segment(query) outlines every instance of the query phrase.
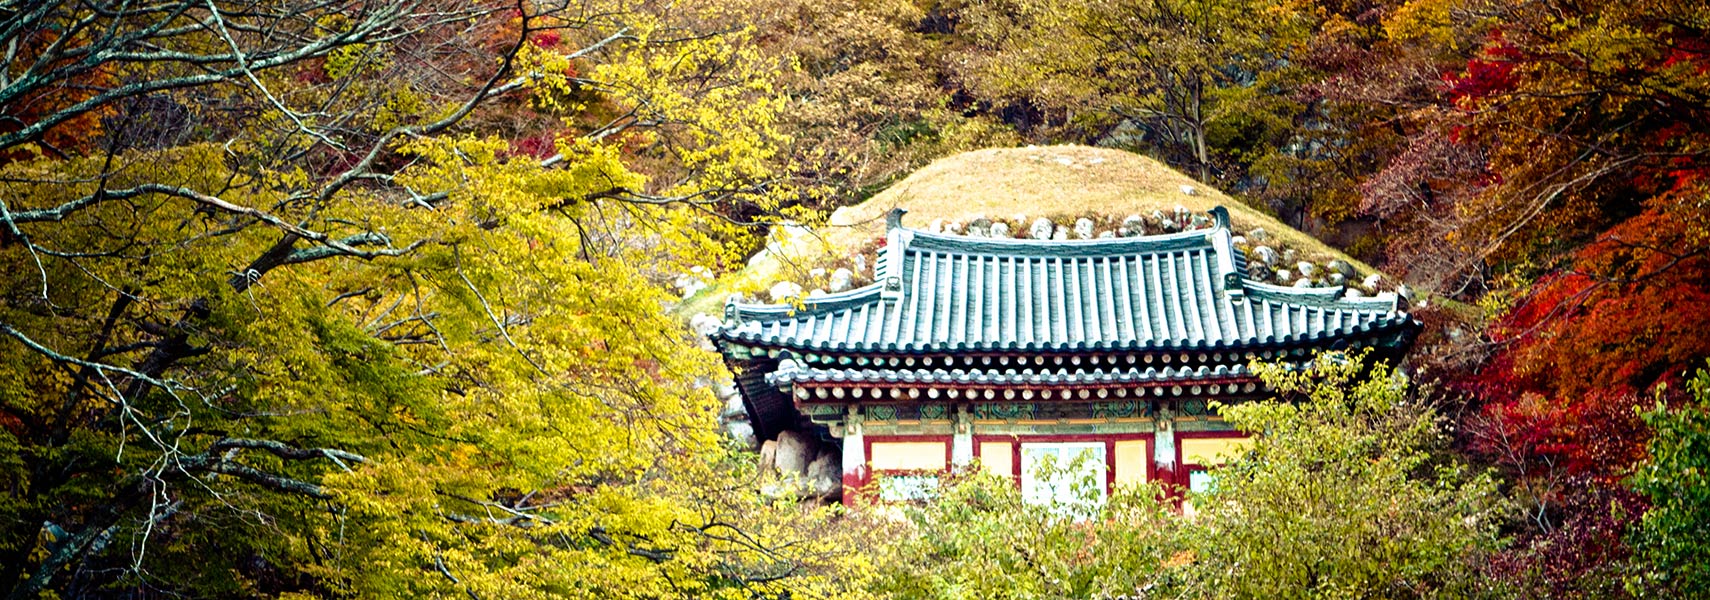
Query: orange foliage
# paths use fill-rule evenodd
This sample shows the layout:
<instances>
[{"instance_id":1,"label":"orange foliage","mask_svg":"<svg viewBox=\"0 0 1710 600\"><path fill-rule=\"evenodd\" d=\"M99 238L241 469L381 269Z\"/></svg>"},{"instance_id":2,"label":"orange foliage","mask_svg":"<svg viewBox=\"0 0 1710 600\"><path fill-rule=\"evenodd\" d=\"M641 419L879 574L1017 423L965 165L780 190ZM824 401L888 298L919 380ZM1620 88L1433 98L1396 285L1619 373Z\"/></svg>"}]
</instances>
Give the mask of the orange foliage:
<instances>
[{"instance_id":1,"label":"orange foliage","mask_svg":"<svg viewBox=\"0 0 1710 600\"><path fill-rule=\"evenodd\" d=\"M1494 331L1497 340L1511 344L1501 368L1537 387L1570 397L1600 390L1638 392L1682 376L1688 368L1710 355L1710 336L1703 334L1704 323L1710 323L1710 234L1710 203L1702 186L1688 186L1653 200L1643 213L1616 226L1576 253L1570 270L1538 282L1530 299L1519 307Z\"/></svg>"},{"instance_id":2,"label":"orange foliage","mask_svg":"<svg viewBox=\"0 0 1710 600\"><path fill-rule=\"evenodd\" d=\"M5 105L5 119L0 119L0 133L16 132L26 124L38 122L46 116L68 109L115 85L118 79L108 70L96 69L86 74L28 91ZM80 114L47 131L37 140L49 154L62 157L83 152L103 136L103 118L113 113L111 106ZM39 55L61 40L59 32L48 27L22 35L19 56L14 62L27 65L34 63ZM14 148L0 153L0 164L28 157L30 153ZM64 65L51 63L40 65L48 69ZM66 40L73 45L82 45L78 40Z\"/></svg>"},{"instance_id":3,"label":"orange foliage","mask_svg":"<svg viewBox=\"0 0 1710 600\"><path fill-rule=\"evenodd\" d=\"M1521 473L1546 464L1574 475L1589 475L1613 483L1644 456L1645 430L1635 411L1659 385L1680 381L1689 368L1710 356L1710 337L1702 332L1710 319L1710 191L1689 177L1673 191L1650 201L1643 212L1613 228L1574 254L1570 267L1535 284L1529 297L1490 332L1501 349L1473 384L1488 402L1474 428L1474 449Z\"/></svg>"}]
</instances>

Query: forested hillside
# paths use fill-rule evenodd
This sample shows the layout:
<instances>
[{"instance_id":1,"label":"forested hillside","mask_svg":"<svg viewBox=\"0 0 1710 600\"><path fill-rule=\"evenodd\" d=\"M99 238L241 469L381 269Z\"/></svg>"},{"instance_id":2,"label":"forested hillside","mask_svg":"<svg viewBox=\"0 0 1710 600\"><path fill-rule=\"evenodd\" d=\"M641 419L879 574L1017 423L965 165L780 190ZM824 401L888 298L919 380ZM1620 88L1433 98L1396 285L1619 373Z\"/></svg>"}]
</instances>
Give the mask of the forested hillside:
<instances>
[{"instance_id":1,"label":"forested hillside","mask_svg":"<svg viewBox=\"0 0 1710 600\"><path fill-rule=\"evenodd\" d=\"M1710 280L1710 5L1700 1L1318 0L333 0L50 0L0 3L0 505L0 588L9 598L1108 597L1688 597L1710 586ZM1228 419L1264 436L1181 515L1152 488L1114 497L1094 518L1077 520L1022 506L1012 489L977 476L947 487L938 502L855 511L758 493L753 453L719 436L712 384L728 375L683 322L681 277L736 273L782 222L819 224L936 159L971 150L1057 144L1101 146L1146 155L1412 286L1425 332L1404 366L1322 358L1307 372L1257 365L1286 401L1228 407Z\"/></svg>"}]
</instances>

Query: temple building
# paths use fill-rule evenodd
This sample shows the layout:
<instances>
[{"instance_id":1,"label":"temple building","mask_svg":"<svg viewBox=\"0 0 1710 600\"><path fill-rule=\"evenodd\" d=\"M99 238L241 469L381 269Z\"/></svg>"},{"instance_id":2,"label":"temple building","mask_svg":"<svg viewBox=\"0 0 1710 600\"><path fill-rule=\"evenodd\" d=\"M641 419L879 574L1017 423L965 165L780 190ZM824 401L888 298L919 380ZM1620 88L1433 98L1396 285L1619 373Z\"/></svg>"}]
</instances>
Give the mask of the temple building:
<instances>
[{"instance_id":1,"label":"temple building","mask_svg":"<svg viewBox=\"0 0 1710 600\"><path fill-rule=\"evenodd\" d=\"M896 474L890 494L904 498L935 486L938 474L975 461L994 473L1014 478L1029 501L1065 496L1067 484L1034 470L1048 456L1063 464L1078 456L1101 483L1100 496L1125 483L1157 481L1193 488L1204 486L1203 471L1245 438L1217 416L1210 405L1262 398L1268 392L1246 366L1252 360L1300 360L1319 350L1373 348L1377 357L1399 359L1419 329L1394 293L1349 298L1342 287L1281 287L1248 279L1246 255L1233 244L1227 209L1218 207L1211 228L1161 235L1085 240L1028 240L939 234L902 227L902 209L891 212L872 285L786 304L726 304L723 326L711 336L733 372L756 436L763 441L788 430L813 435L840 449L845 490L862 487L876 473Z\"/></svg>"}]
</instances>

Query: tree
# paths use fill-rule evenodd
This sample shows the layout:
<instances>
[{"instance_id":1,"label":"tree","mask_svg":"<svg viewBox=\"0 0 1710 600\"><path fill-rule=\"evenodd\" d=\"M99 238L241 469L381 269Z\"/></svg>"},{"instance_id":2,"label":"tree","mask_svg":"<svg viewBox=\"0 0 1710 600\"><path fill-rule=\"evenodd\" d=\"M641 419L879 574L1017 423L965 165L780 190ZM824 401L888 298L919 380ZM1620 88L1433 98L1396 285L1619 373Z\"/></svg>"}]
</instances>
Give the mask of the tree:
<instances>
[{"instance_id":1,"label":"tree","mask_svg":"<svg viewBox=\"0 0 1710 600\"><path fill-rule=\"evenodd\" d=\"M1212 183L1219 171L1243 160L1233 154L1247 151L1248 135L1259 135L1298 108L1271 90L1272 83L1287 69L1286 57L1310 26L1308 15L1290 2L1231 0L1089 0L1065 3L996 0L971 4L964 15L965 33L982 52L968 54L970 87L991 99L1020 99L1062 115L1060 122L1097 133L1088 138L1106 138L1152 150L1168 163L1188 170L1203 182Z\"/></svg>"},{"instance_id":2,"label":"tree","mask_svg":"<svg viewBox=\"0 0 1710 600\"><path fill-rule=\"evenodd\" d=\"M1364 183L1364 210L1389 222L1389 266L1423 288L1483 305L1449 326L1467 334L1437 354L1453 359L1444 371L1451 387L1471 399L1459 431L1471 455L1500 469L1529 518L1513 525L1515 543L1499 561L1507 570L1536 576L1551 596L1601 597L1620 592L1605 587L1630 552L1619 533L1644 504L1619 484L1644 456L1648 432L1636 412L1662 383L1677 391L1688 370L1710 355L1710 348L1688 324L1703 320L1706 308L1705 166L1706 24L1699 3L1657 2L1605 3L1417 0L1392 4L1383 12L1385 72L1426 74L1435 85L1394 100L1405 109L1396 125L1407 146Z\"/></svg>"},{"instance_id":3,"label":"tree","mask_svg":"<svg viewBox=\"0 0 1710 600\"><path fill-rule=\"evenodd\" d=\"M7 291L0 299L0 487L0 578L13 598L110 595L507 597L762 594L824 585L835 537L812 530L826 514L761 506L713 466L725 452L705 425L716 407L700 385L716 365L660 307L674 300L659 283L693 264L732 262L730 214L777 209L794 196L775 171L777 98L766 62L742 31L702 30L717 4L382 2L161 2L144 5L88 1L35 3L0 18L11 55L1 93L0 251Z\"/></svg>"},{"instance_id":4,"label":"tree","mask_svg":"<svg viewBox=\"0 0 1710 600\"><path fill-rule=\"evenodd\" d=\"M1212 472L1212 490L1191 497L1197 510L1189 539L1197 558L1193 570L1198 588L1229 597L1461 597L1494 595L1493 587L1478 576L1479 561L1496 547L1504 508L1492 477L1443 458L1447 441L1438 416L1394 369L1328 353L1297 369L1279 365L1257 365L1258 372L1279 395L1279 400L1224 407L1222 414L1240 429L1256 433L1251 450Z\"/></svg>"},{"instance_id":5,"label":"tree","mask_svg":"<svg viewBox=\"0 0 1710 600\"><path fill-rule=\"evenodd\" d=\"M1483 563L1502 545L1499 530L1509 514L1493 478L1447 458L1443 421L1395 370L1338 354L1322 355L1299 367L1271 364L1255 365L1278 398L1220 408L1228 420L1254 435L1250 450L1213 469L1211 490L1189 493L1181 513L1157 485L1117 490L1106 504L1088 513L1082 503L1025 506L1013 482L985 475L957 475L936 497L921 504L874 508L873 513L901 512L908 530L873 526L872 555L880 557L873 587L886 596L908 598L1169 597L1187 598L1356 597L1495 597L1510 591L1504 583L1485 580ZM1087 500L1096 497L1096 482L1086 481Z\"/></svg>"},{"instance_id":6,"label":"tree","mask_svg":"<svg viewBox=\"0 0 1710 600\"><path fill-rule=\"evenodd\" d=\"M1702 12L1694 3L1659 2L1605 3L1419 0L1402 4L1385 24L1394 42L1439 49L1418 51L1420 68L1440 67L1458 54L1459 65L1441 70L1438 100L1429 112L1420 112L1420 132L1449 141L1471 155L1460 167L1459 186L1395 174L1432 190L1432 195L1405 211L1422 225L1400 239L1413 249L1439 248L1435 254L1454 258L1431 274L1452 291L1466 281L1516 269L1530 277L1559 266L1561 258L1616 225L1641 213L1648 201L1681 189L1681 184L1702 176L1704 160L1705 67L1710 61ZM1375 206L1392 206L1403 198L1400 180L1372 189L1392 192L1391 198L1369 198Z\"/></svg>"},{"instance_id":7,"label":"tree","mask_svg":"<svg viewBox=\"0 0 1710 600\"><path fill-rule=\"evenodd\" d=\"M1175 530L1184 524L1159 499L1157 487L1145 486L1116 490L1105 504L1087 513L1088 504L1025 505L1012 480L972 471L948 481L940 495L922 504L907 504L881 509L870 534L877 563L872 590L888 598L999 598L1112 597L1135 594L1166 578L1167 562L1175 551ZM1086 500L1096 502L1098 482L1086 480L1082 489ZM901 512L903 527L884 521L883 510ZM1068 473L1084 472L1069 466Z\"/></svg>"},{"instance_id":8,"label":"tree","mask_svg":"<svg viewBox=\"0 0 1710 600\"><path fill-rule=\"evenodd\" d=\"M792 177L826 196L812 199L815 205L832 208L858 202L931 160L959 151L1015 144L1019 139L1011 128L975 105L953 77L951 55L963 43L955 31L960 16L953 4L927 0L745 0L740 3L741 25L753 27L764 51L800 68L780 73L777 86L790 100L781 115L781 125L792 133L784 148Z\"/></svg>"},{"instance_id":9,"label":"tree","mask_svg":"<svg viewBox=\"0 0 1710 600\"><path fill-rule=\"evenodd\" d=\"M1630 479L1633 489L1648 499L1652 506L1631 531L1640 573L1629 584L1629 591L1651 593L1659 597L1689 595L1710 585L1710 516L1710 371L1701 370L1689 383L1692 400L1680 406L1670 407L1660 401L1643 415L1645 422L1655 431L1648 446L1650 457Z\"/></svg>"}]
</instances>

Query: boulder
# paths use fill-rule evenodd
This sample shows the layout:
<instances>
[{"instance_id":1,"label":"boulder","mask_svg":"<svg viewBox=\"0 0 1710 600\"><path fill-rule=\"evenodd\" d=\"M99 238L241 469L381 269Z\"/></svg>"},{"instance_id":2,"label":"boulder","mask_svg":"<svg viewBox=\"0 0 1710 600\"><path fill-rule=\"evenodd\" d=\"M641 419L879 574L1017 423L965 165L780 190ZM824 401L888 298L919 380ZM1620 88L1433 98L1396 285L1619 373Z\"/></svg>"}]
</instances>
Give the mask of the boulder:
<instances>
[{"instance_id":1,"label":"boulder","mask_svg":"<svg viewBox=\"0 0 1710 600\"><path fill-rule=\"evenodd\" d=\"M941 218L934 218L928 225L927 231L931 233L943 233L945 225L945 220Z\"/></svg>"},{"instance_id":2,"label":"boulder","mask_svg":"<svg viewBox=\"0 0 1710 600\"><path fill-rule=\"evenodd\" d=\"M1381 274L1373 273L1362 280L1361 285L1368 290L1374 291L1377 290L1383 281Z\"/></svg>"},{"instance_id":3,"label":"boulder","mask_svg":"<svg viewBox=\"0 0 1710 600\"><path fill-rule=\"evenodd\" d=\"M1336 272L1331 272L1328 277L1329 283L1333 285L1346 285L1346 278L1342 273Z\"/></svg>"},{"instance_id":4,"label":"boulder","mask_svg":"<svg viewBox=\"0 0 1710 600\"><path fill-rule=\"evenodd\" d=\"M1358 288L1347 288L1344 292L1344 297L1356 299L1365 297L1365 293Z\"/></svg>"},{"instance_id":5,"label":"boulder","mask_svg":"<svg viewBox=\"0 0 1710 600\"><path fill-rule=\"evenodd\" d=\"M700 280L694 280L680 290L682 297L686 298L690 297L707 288L709 284Z\"/></svg>"},{"instance_id":6,"label":"boulder","mask_svg":"<svg viewBox=\"0 0 1710 600\"><path fill-rule=\"evenodd\" d=\"M853 278L853 273L850 269L844 268L838 268L830 274L827 285L827 289L832 292L840 292L848 290L851 286Z\"/></svg>"},{"instance_id":7,"label":"boulder","mask_svg":"<svg viewBox=\"0 0 1710 600\"><path fill-rule=\"evenodd\" d=\"M800 297L803 292L802 286L793 282L786 281L782 281L773 284L768 291L771 300L776 303L783 302L789 298Z\"/></svg>"},{"instance_id":8,"label":"boulder","mask_svg":"<svg viewBox=\"0 0 1710 600\"><path fill-rule=\"evenodd\" d=\"M760 461L758 467L759 472L763 478L776 471L776 457L779 444L777 440L769 440L760 445Z\"/></svg>"},{"instance_id":9,"label":"boulder","mask_svg":"<svg viewBox=\"0 0 1710 600\"><path fill-rule=\"evenodd\" d=\"M777 448L775 452L774 465L778 472L785 477L805 477L808 466L814 458L816 445L813 439L803 434L793 431L782 431L777 438Z\"/></svg>"},{"instance_id":10,"label":"boulder","mask_svg":"<svg viewBox=\"0 0 1710 600\"><path fill-rule=\"evenodd\" d=\"M1286 248L1282 251L1281 258L1282 262L1286 264L1293 264L1298 262L1298 254L1293 248Z\"/></svg>"},{"instance_id":11,"label":"boulder","mask_svg":"<svg viewBox=\"0 0 1710 600\"><path fill-rule=\"evenodd\" d=\"M836 452L822 452L808 465L806 474L808 487L811 494L822 499L833 500L841 498L842 490L841 457Z\"/></svg>"},{"instance_id":12,"label":"boulder","mask_svg":"<svg viewBox=\"0 0 1710 600\"><path fill-rule=\"evenodd\" d=\"M852 257L853 271L863 273L867 272L867 260L865 255L861 254L856 254Z\"/></svg>"},{"instance_id":13,"label":"boulder","mask_svg":"<svg viewBox=\"0 0 1710 600\"><path fill-rule=\"evenodd\" d=\"M724 405L720 412L719 419L726 421L735 421L739 420L744 421L748 420L746 409L742 399L739 394L733 394L728 397L720 396L720 399L724 401ZM733 384L729 387L734 388Z\"/></svg>"},{"instance_id":14,"label":"boulder","mask_svg":"<svg viewBox=\"0 0 1710 600\"><path fill-rule=\"evenodd\" d=\"M1066 228L1058 225L1053 232L1051 239L1060 241L1069 239L1069 230Z\"/></svg>"},{"instance_id":15,"label":"boulder","mask_svg":"<svg viewBox=\"0 0 1710 600\"><path fill-rule=\"evenodd\" d=\"M729 421L724 424L724 428L727 435L744 447L751 449L755 447L757 440L751 423L744 421Z\"/></svg>"},{"instance_id":16,"label":"boulder","mask_svg":"<svg viewBox=\"0 0 1710 600\"><path fill-rule=\"evenodd\" d=\"M1270 247L1261 245L1254 248L1252 254L1253 258L1257 261L1267 266L1272 266L1276 265L1279 258L1278 253Z\"/></svg>"},{"instance_id":17,"label":"boulder","mask_svg":"<svg viewBox=\"0 0 1710 600\"><path fill-rule=\"evenodd\" d=\"M986 237L991 223L990 219L977 215L968 221L964 228L964 235L975 237Z\"/></svg>"},{"instance_id":18,"label":"boulder","mask_svg":"<svg viewBox=\"0 0 1710 600\"><path fill-rule=\"evenodd\" d=\"M740 395L738 389L733 380L724 380L716 382L711 385L711 389L717 399L724 400L739 399Z\"/></svg>"},{"instance_id":19,"label":"boulder","mask_svg":"<svg viewBox=\"0 0 1710 600\"><path fill-rule=\"evenodd\" d=\"M1326 266L1328 270L1332 272L1341 274L1345 278L1352 278L1357 276L1357 272L1353 266L1348 262L1340 259L1330 261Z\"/></svg>"},{"instance_id":20,"label":"boulder","mask_svg":"<svg viewBox=\"0 0 1710 600\"><path fill-rule=\"evenodd\" d=\"M1209 216L1202 214L1194 214L1190 216L1190 221L1191 229L1207 229L1212 227L1213 223Z\"/></svg>"},{"instance_id":21,"label":"boulder","mask_svg":"<svg viewBox=\"0 0 1710 600\"><path fill-rule=\"evenodd\" d=\"M1088 218L1083 217L1076 220L1073 227L1074 234L1079 239L1092 239L1095 225L1094 221Z\"/></svg>"},{"instance_id":22,"label":"boulder","mask_svg":"<svg viewBox=\"0 0 1710 600\"><path fill-rule=\"evenodd\" d=\"M1303 276L1308 278L1313 277L1318 273L1317 265L1307 261L1300 261L1295 264L1295 270Z\"/></svg>"},{"instance_id":23,"label":"boulder","mask_svg":"<svg viewBox=\"0 0 1710 600\"><path fill-rule=\"evenodd\" d=\"M820 267L815 267L809 271L810 277L816 278L824 276L828 273L827 269Z\"/></svg>"},{"instance_id":24,"label":"boulder","mask_svg":"<svg viewBox=\"0 0 1710 600\"><path fill-rule=\"evenodd\" d=\"M673 287L677 288L682 296L686 297L691 295L684 290L689 289L693 284L699 281L699 278L691 274L685 273L674 277L672 283Z\"/></svg>"},{"instance_id":25,"label":"boulder","mask_svg":"<svg viewBox=\"0 0 1710 600\"><path fill-rule=\"evenodd\" d=\"M1247 245L1247 238L1243 236L1240 236L1232 236L1231 241L1232 245L1239 247L1243 247Z\"/></svg>"},{"instance_id":26,"label":"boulder","mask_svg":"<svg viewBox=\"0 0 1710 600\"><path fill-rule=\"evenodd\" d=\"M699 336L701 344L706 347L711 347L711 343L710 336L718 330L722 325L722 321L716 317L702 313L694 315L691 319L689 323L692 330Z\"/></svg>"},{"instance_id":27,"label":"boulder","mask_svg":"<svg viewBox=\"0 0 1710 600\"><path fill-rule=\"evenodd\" d=\"M1294 276L1292 272L1286 269L1279 269L1275 271L1275 281L1281 284L1286 284L1290 283L1294 280Z\"/></svg>"},{"instance_id":28,"label":"boulder","mask_svg":"<svg viewBox=\"0 0 1710 600\"><path fill-rule=\"evenodd\" d=\"M1293 285L1293 287L1298 288L1308 288L1313 287L1313 282L1309 279L1303 278L1296 281Z\"/></svg>"},{"instance_id":29,"label":"boulder","mask_svg":"<svg viewBox=\"0 0 1710 600\"><path fill-rule=\"evenodd\" d=\"M1008 238L1012 237L1010 228L1007 223L999 221L991 224L988 232L990 237L997 238Z\"/></svg>"},{"instance_id":30,"label":"boulder","mask_svg":"<svg viewBox=\"0 0 1710 600\"><path fill-rule=\"evenodd\" d=\"M1138 215L1131 214L1122 221L1121 230L1121 235L1125 237L1139 236L1145 234L1145 222L1143 218Z\"/></svg>"},{"instance_id":31,"label":"boulder","mask_svg":"<svg viewBox=\"0 0 1710 600\"><path fill-rule=\"evenodd\" d=\"M1029 228L1029 236L1034 239L1039 240L1049 239L1052 235L1054 228L1054 224L1048 219L1042 217L1033 221Z\"/></svg>"},{"instance_id":32,"label":"boulder","mask_svg":"<svg viewBox=\"0 0 1710 600\"><path fill-rule=\"evenodd\" d=\"M950 221L945 224L944 233L957 235L961 234L963 230L963 226L960 222Z\"/></svg>"},{"instance_id":33,"label":"boulder","mask_svg":"<svg viewBox=\"0 0 1710 600\"><path fill-rule=\"evenodd\" d=\"M699 313L690 318L690 323L691 329L698 334L704 336L710 335L718 330L722 325L722 321L717 317L703 313Z\"/></svg>"},{"instance_id":34,"label":"boulder","mask_svg":"<svg viewBox=\"0 0 1710 600\"><path fill-rule=\"evenodd\" d=\"M1105 231L1098 233L1096 237L1099 239L1111 239L1116 237L1115 232L1109 231Z\"/></svg>"},{"instance_id":35,"label":"boulder","mask_svg":"<svg viewBox=\"0 0 1710 600\"><path fill-rule=\"evenodd\" d=\"M1194 186L1190 185L1183 184L1179 188L1182 194L1190 196L1194 196L1198 195L1198 190Z\"/></svg>"},{"instance_id":36,"label":"boulder","mask_svg":"<svg viewBox=\"0 0 1710 600\"><path fill-rule=\"evenodd\" d=\"M1267 231L1261 228L1255 228L1250 230L1247 237L1257 243L1265 243L1269 241L1270 237Z\"/></svg>"}]
</instances>

